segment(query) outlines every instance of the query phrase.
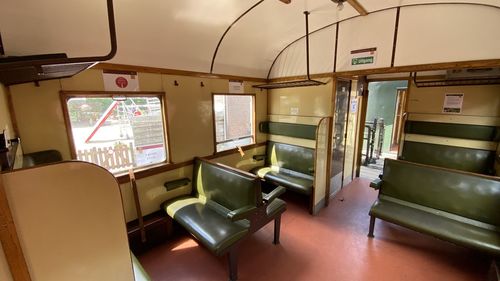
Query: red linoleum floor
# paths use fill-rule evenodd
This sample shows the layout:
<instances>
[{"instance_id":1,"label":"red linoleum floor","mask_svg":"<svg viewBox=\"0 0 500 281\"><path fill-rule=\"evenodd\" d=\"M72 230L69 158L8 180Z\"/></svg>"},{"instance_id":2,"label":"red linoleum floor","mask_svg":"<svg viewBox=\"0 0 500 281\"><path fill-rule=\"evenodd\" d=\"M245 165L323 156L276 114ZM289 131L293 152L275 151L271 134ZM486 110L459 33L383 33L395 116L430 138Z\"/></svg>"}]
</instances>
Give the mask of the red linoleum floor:
<instances>
[{"instance_id":1,"label":"red linoleum floor","mask_svg":"<svg viewBox=\"0 0 500 281\"><path fill-rule=\"evenodd\" d=\"M238 265L239 280L245 281L272 280L285 280L289 281L302 280L337 280L341 281L374 280L388 281L417 280L433 281L486 280L489 263L488 258L475 252L380 220L376 222L374 239L367 238L369 222L368 210L378 194L368 186L369 182L363 179L357 179L342 190L318 216L310 216L307 211L307 199L299 202L296 197L285 198L288 203L288 210L282 215L281 244L276 246L272 244L273 234L273 227L271 223L244 241L241 246ZM156 247L139 257L142 264L153 280L229 280L226 259L216 257L199 245L189 235L178 235L169 242Z\"/></svg>"}]
</instances>

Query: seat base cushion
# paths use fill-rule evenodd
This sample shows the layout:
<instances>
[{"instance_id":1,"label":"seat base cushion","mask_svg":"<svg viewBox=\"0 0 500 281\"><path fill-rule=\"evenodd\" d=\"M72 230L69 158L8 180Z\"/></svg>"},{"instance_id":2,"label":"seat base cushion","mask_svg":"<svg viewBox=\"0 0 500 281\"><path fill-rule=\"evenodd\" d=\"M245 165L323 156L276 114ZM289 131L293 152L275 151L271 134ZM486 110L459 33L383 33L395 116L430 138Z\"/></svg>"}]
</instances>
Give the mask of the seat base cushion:
<instances>
[{"instance_id":1,"label":"seat base cushion","mask_svg":"<svg viewBox=\"0 0 500 281\"><path fill-rule=\"evenodd\" d=\"M379 198L372 206L370 210L370 215L408 228L420 232L460 245L487 252L494 255L500 256L500 232L494 229L485 228L467 223L465 218L461 221L444 216L442 211L437 210L431 211L419 209Z\"/></svg>"},{"instance_id":2,"label":"seat base cushion","mask_svg":"<svg viewBox=\"0 0 500 281\"><path fill-rule=\"evenodd\" d=\"M312 177L308 176L301 176L297 174L294 174L277 171L269 167L263 167L252 170L252 172L262 178L275 183L279 185L283 186L289 190L299 193L307 195L311 195L313 187L313 181Z\"/></svg>"},{"instance_id":3,"label":"seat base cushion","mask_svg":"<svg viewBox=\"0 0 500 281\"><path fill-rule=\"evenodd\" d=\"M248 224L239 223L230 221L197 198L191 197L186 197L177 199L165 203L161 205L169 215L189 232L207 248L215 254L220 255L224 254L230 247L244 237L248 232Z\"/></svg>"}]
</instances>

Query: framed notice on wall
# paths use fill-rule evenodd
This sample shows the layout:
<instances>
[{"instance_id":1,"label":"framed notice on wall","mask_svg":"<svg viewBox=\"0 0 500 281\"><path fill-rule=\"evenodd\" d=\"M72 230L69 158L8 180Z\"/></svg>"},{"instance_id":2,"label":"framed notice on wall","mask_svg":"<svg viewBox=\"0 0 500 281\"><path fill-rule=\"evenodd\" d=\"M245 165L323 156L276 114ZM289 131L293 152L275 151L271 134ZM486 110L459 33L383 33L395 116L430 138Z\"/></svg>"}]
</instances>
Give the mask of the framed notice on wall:
<instances>
[{"instance_id":1,"label":"framed notice on wall","mask_svg":"<svg viewBox=\"0 0 500 281\"><path fill-rule=\"evenodd\" d=\"M443 109L443 113L447 113L460 114L462 113L462 110L464 95L463 93L446 93L444 99Z\"/></svg>"},{"instance_id":2,"label":"framed notice on wall","mask_svg":"<svg viewBox=\"0 0 500 281\"><path fill-rule=\"evenodd\" d=\"M121 71L111 71L103 70L103 78L105 91L139 91L139 83L137 75L137 72Z\"/></svg>"}]
</instances>

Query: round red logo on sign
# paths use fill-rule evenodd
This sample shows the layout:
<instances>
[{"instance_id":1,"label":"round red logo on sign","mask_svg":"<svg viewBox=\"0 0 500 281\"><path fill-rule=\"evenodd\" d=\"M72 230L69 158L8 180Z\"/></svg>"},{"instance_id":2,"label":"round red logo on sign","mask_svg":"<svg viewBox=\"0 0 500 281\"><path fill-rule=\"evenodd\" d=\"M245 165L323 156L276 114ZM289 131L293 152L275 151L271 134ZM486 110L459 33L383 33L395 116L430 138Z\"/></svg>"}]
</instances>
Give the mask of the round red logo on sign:
<instances>
[{"instance_id":1,"label":"round red logo on sign","mask_svg":"<svg viewBox=\"0 0 500 281\"><path fill-rule=\"evenodd\" d=\"M126 88L128 84L128 82L126 78L122 77L117 77L115 81L116 85L120 88Z\"/></svg>"}]
</instances>

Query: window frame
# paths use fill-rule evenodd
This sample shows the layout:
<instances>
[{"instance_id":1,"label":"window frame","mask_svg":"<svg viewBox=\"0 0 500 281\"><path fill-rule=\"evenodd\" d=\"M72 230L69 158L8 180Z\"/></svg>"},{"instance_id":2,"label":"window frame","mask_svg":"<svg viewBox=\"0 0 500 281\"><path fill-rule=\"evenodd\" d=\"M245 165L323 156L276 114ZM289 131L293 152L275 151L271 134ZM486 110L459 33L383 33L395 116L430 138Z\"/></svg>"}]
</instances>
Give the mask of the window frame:
<instances>
[{"instance_id":1,"label":"window frame","mask_svg":"<svg viewBox=\"0 0 500 281\"><path fill-rule=\"evenodd\" d=\"M217 130L216 126L215 105L215 95L234 96L250 96L252 99L252 118L251 116L252 124L252 143L246 145L241 147L251 146L256 144L256 133L257 135L256 127L257 129L256 122L256 93L226 93L212 92L212 114L213 136L213 143L214 149L213 155L220 153L231 151L237 151L238 147L231 148L225 150L217 151L217 145L223 143L240 139L238 138L230 140L226 140L221 142L217 142Z\"/></svg>"},{"instance_id":2,"label":"window frame","mask_svg":"<svg viewBox=\"0 0 500 281\"><path fill-rule=\"evenodd\" d=\"M147 171L155 168L172 164L171 159L171 153L169 137L168 114L165 92L153 91L70 91L60 90L60 97L63 114L70 151L71 158L77 160L77 155L73 135L70 117L67 102L72 98L81 98L85 97L90 98L96 98L129 97L154 97L159 98L162 110L162 115L164 139L164 144L166 155L166 159L161 162L144 166L133 168L134 172L138 172ZM111 173L121 182L123 177L128 177L128 170L116 173Z\"/></svg>"}]
</instances>

